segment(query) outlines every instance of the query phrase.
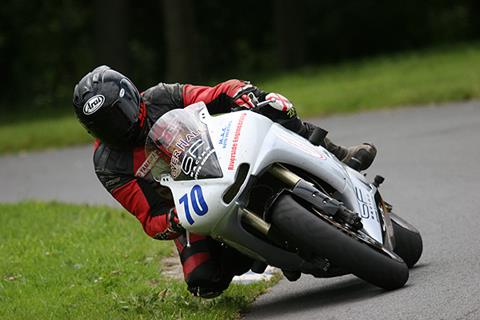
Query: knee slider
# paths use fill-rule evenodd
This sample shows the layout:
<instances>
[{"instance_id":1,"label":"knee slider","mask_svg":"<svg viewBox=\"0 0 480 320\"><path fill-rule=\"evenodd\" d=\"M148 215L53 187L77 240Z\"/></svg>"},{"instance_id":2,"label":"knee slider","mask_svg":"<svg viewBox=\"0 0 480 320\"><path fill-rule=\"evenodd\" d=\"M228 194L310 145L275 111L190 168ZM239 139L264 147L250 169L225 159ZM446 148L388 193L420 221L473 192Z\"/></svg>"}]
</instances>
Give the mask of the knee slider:
<instances>
[{"instance_id":1,"label":"knee slider","mask_svg":"<svg viewBox=\"0 0 480 320\"><path fill-rule=\"evenodd\" d=\"M212 261L207 261L197 267L189 273L186 279L188 289L193 295L198 296L205 298L211 298L215 297L219 295L229 286L231 280L231 276L229 279L224 279L221 275L220 269L218 265Z\"/></svg>"}]
</instances>

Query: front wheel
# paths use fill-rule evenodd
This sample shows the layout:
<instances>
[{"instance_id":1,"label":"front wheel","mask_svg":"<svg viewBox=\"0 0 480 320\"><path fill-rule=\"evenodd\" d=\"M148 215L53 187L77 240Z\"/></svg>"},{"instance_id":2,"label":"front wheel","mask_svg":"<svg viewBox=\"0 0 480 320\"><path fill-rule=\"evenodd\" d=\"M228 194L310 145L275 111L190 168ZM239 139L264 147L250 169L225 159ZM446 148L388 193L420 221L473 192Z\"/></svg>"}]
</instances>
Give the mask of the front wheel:
<instances>
[{"instance_id":1,"label":"front wheel","mask_svg":"<svg viewBox=\"0 0 480 320\"><path fill-rule=\"evenodd\" d=\"M348 271L362 279L384 289L390 290L402 287L408 279L409 273L407 266L400 257L395 254L373 246L362 240L359 235L339 225L335 225L327 219L323 219L308 210L295 200L293 196L288 194L280 196L272 207L272 223L286 239L296 245L299 249L308 250L314 254L327 259L336 265Z\"/></svg>"}]
</instances>

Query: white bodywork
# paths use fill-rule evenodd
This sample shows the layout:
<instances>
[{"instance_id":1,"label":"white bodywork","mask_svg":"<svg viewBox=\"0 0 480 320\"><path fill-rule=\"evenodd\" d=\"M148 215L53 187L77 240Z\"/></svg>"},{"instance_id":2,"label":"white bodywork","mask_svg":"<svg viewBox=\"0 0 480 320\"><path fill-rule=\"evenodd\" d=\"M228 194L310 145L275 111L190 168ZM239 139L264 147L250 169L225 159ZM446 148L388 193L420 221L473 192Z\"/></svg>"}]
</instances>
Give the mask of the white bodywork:
<instances>
[{"instance_id":1,"label":"white bodywork","mask_svg":"<svg viewBox=\"0 0 480 320\"><path fill-rule=\"evenodd\" d=\"M249 163L248 176L257 175L270 164L277 162L290 164L301 168L329 184L337 190L339 199L349 208L360 215L366 233L378 242L383 244L382 227L374 198L377 189L359 173L347 167L321 146L315 146L305 139L275 123L265 117L250 111L242 111L216 116L210 116L204 103L198 103L187 108L196 109L201 121L206 124L223 173L222 178L181 181L176 181L169 175L163 175L159 182L171 190L181 224L187 230L193 233L207 234L213 237L228 240L222 232L222 220L237 210L238 204L236 200L248 181L248 177L233 200L228 204L223 202L222 198L227 188L233 184L238 166L243 163ZM199 203L199 188L203 204ZM191 208L203 208L197 212Z\"/></svg>"}]
</instances>

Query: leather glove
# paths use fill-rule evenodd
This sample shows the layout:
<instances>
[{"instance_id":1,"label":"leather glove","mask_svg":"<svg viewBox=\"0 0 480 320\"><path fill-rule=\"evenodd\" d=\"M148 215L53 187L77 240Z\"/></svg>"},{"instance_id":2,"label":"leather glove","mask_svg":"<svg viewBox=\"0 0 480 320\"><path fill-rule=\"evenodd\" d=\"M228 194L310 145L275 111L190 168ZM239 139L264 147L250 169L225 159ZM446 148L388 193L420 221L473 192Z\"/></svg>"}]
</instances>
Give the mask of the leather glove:
<instances>
[{"instance_id":1,"label":"leather glove","mask_svg":"<svg viewBox=\"0 0 480 320\"><path fill-rule=\"evenodd\" d=\"M165 230L154 235L153 238L159 240L169 240L174 239L181 235L185 233L185 230L181 225L178 218L175 207L169 210L170 211L166 214L166 218L167 226Z\"/></svg>"},{"instance_id":2,"label":"leather glove","mask_svg":"<svg viewBox=\"0 0 480 320\"><path fill-rule=\"evenodd\" d=\"M186 231L185 230L181 225L175 208L171 208L168 214L168 222L169 224L168 229L172 231L177 233L182 234Z\"/></svg>"},{"instance_id":3,"label":"leather glove","mask_svg":"<svg viewBox=\"0 0 480 320\"><path fill-rule=\"evenodd\" d=\"M303 123L297 116L295 108L291 102L285 97L277 93L270 93L265 96L264 101L258 104L258 105L253 111L261 114L269 118L273 121L298 134L304 136L305 129Z\"/></svg>"},{"instance_id":4,"label":"leather glove","mask_svg":"<svg viewBox=\"0 0 480 320\"><path fill-rule=\"evenodd\" d=\"M297 116L296 110L292 103L285 97L283 95L276 93L270 93L265 96L265 101L269 101L269 106L284 113L285 113L286 118L293 118Z\"/></svg>"}]
</instances>

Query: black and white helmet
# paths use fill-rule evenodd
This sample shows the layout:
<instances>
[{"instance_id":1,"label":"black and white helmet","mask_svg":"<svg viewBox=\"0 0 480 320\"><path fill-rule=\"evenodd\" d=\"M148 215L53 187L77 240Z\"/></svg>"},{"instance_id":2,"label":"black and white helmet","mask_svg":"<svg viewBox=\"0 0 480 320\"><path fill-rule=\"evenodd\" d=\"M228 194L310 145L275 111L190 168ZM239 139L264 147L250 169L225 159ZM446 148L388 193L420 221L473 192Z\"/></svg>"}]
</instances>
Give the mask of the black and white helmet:
<instances>
[{"instance_id":1,"label":"black and white helmet","mask_svg":"<svg viewBox=\"0 0 480 320\"><path fill-rule=\"evenodd\" d=\"M145 142L142 138L145 126L146 108L138 91L131 81L126 77L120 73L106 66L101 66L96 68L81 79L75 87L73 95L73 103L76 115L81 123L88 131L92 135L108 145L117 148L126 148L141 145Z\"/></svg>"}]
</instances>

